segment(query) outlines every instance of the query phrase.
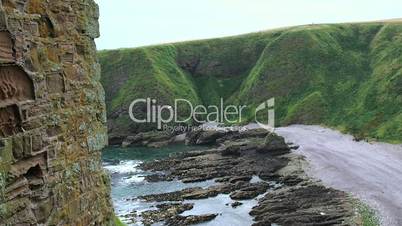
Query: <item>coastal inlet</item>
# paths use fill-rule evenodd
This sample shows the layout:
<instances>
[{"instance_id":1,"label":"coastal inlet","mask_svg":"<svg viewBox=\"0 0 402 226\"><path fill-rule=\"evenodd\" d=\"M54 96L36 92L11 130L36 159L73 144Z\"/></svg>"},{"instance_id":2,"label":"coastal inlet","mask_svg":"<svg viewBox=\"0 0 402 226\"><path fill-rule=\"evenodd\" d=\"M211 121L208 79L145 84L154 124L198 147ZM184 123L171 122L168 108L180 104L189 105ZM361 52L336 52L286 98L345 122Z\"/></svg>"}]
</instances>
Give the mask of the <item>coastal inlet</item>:
<instances>
[{"instance_id":1,"label":"coastal inlet","mask_svg":"<svg viewBox=\"0 0 402 226\"><path fill-rule=\"evenodd\" d=\"M327 188L307 177L300 166L301 158L291 153L290 148L283 138L264 130L254 130L239 131L199 131L187 134L186 145L174 145L156 148L134 147L122 148L112 147L105 150L103 154L104 167L112 176L112 194L116 215L129 225L278 225L302 225L307 223L331 225L340 225L351 221L354 213L347 194L333 189ZM194 146L206 137L210 137L209 142L210 146Z\"/></svg>"}]
</instances>

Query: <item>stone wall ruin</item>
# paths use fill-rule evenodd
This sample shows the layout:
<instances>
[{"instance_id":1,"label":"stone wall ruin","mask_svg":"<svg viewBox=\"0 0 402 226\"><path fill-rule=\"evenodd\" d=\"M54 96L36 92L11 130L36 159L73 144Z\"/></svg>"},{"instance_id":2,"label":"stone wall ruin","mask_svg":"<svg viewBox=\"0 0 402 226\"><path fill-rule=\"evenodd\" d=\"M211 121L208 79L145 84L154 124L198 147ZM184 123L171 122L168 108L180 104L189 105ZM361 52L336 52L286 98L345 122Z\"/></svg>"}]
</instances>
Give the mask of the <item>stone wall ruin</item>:
<instances>
[{"instance_id":1,"label":"stone wall ruin","mask_svg":"<svg viewBox=\"0 0 402 226\"><path fill-rule=\"evenodd\" d=\"M100 158L100 150L106 145L107 139L105 125L106 121L103 89L99 83L100 71L97 61L94 40L98 35L98 7L92 0L65 0L61 1L31 0L0 0L0 225L111 225L113 216L112 204L109 195L110 191L109 180L102 168Z\"/></svg>"}]
</instances>

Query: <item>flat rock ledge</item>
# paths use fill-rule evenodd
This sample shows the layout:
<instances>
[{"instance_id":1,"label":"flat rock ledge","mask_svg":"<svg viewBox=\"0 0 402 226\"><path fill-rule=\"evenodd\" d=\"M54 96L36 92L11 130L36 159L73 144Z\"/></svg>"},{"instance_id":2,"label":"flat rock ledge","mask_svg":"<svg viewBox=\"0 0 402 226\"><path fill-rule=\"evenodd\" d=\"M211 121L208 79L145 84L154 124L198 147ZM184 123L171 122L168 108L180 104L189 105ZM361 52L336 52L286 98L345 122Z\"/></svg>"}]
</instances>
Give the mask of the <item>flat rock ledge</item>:
<instances>
[{"instance_id":1,"label":"flat rock ledge","mask_svg":"<svg viewBox=\"0 0 402 226\"><path fill-rule=\"evenodd\" d=\"M213 220L220 213L198 216L183 216L182 213L192 208L191 200L204 199L222 194L229 194L234 203L229 204L235 207L241 205L240 201L258 198L258 205L254 207L249 214L253 217L256 226L273 224L282 225L359 225L353 221L356 214L351 200L346 193L328 188L306 176L303 169L306 163L303 158L292 153L282 137L272 134L266 133L262 135L261 131L250 131L245 134L236 133L213 135L215 147L208 150L187 152L162 160L145 163L141 165L141 169L156 173L146 178L149 182L179 180L185 183L201 182L214 179L215 184L207 188L193 187L173 192L136 197L147 202L168 203L155 206L156 210L142 212L140 218L146 226L158 222L163 222L167 225L190 225Z\"/></svg>"}]
</instances>

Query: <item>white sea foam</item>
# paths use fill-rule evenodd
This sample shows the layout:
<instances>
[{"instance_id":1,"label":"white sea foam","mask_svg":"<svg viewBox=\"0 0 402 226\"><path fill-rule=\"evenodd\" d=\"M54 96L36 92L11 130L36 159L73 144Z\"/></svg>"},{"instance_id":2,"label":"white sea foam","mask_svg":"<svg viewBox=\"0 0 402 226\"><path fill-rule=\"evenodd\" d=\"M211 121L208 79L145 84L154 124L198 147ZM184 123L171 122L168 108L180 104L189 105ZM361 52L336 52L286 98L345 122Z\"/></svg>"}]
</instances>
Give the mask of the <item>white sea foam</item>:
<instances>
[{"instance_id":1,"label":"white sea foam","mask_svg":"<svg viewBox=\"0 0 402 226\"><path fill-rule=\"evenodd\" d=\"M123 178L122 182L123 180L123 182L128 184L139 183L144 182L145 178L143 175L134 175L132 176L131 176Z\"/></svg>"},{"instance_id":2,"label":"white sea foam","mask_svg":"<svg viewBox=\"0 0 402 226\"><path fill-rule=\"evenodd\" d=\"M136 173L140 171L138 168L138 167L141 163L141 161L132 160L128 160L126 161L122 161L117 165L107 165L103 167L111 173L128 174L132 173Z\"/></svg>"},{"instance_id":3,"label":"white sea foam","mask_svg":"<svg viewBox=\"0 0 402 226\"><path fill-rule=\"evenodd\" d=\"M256 183L263 182L263 181L259 176L255 175L253 175L251 181L250 179L250 183Z\"/></svg>"}]
</instances>

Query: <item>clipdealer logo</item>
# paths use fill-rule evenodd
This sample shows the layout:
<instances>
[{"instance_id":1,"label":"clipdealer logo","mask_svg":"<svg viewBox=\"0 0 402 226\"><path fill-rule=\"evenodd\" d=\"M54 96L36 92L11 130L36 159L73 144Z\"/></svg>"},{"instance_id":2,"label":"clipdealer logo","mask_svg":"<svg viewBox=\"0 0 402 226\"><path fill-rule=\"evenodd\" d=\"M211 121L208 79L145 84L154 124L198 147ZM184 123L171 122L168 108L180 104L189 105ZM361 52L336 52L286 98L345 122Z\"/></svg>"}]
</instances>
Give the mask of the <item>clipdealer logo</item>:
<instances>
[{"instance_id":1,"label":"clipdealer logo","mask_svg":"<svg viewBox=\"0 0 402 226\"><path fill-rule=\"evenodd\" d=\"M274 132L275 128L275 111L274 106L275 108L275 98L272 98L262 103L256 108L255 113L255 120L256 122L260 127L265 129L271 132ZM260 122L258 119L257 114L260 112L264 112L264 110L267 114L267 118L266 116L267 122L268 123Z\"/></svg>"},{"instance_id":2,"label":"clipdealer logo","mask_svg":"<svg viewBox=\"0 0 402 226\"><path fill-rule=\"evenodd\" d=\"M226 123L235 124L243 121L246 111L249 110L247 105L224 105L224 101L221 97L219 105L210 105L206 106L202 105L193 105L190 100L182 99L175 99L173 106L169 105L158 105L157 100L150 98L140 98L142 99L137 99L132 102L129 107L129 115L132 121L136 123L156 123L159 130L162 129L163 125L171 123L184 123L195 122L199 124L212 123ZM255 121L260 127L270 131L274 131L275 121L275 99L272 98L260 104L255 110ZM134 111L136 105L146 105L146 114L137 115ZM265 111L266 115L266 123L258 120L257 114L258 114ZM179 112L179 110L184 108L188 109L188 115L183 116L184 112Z\"/></svg>"}]
</instances>

